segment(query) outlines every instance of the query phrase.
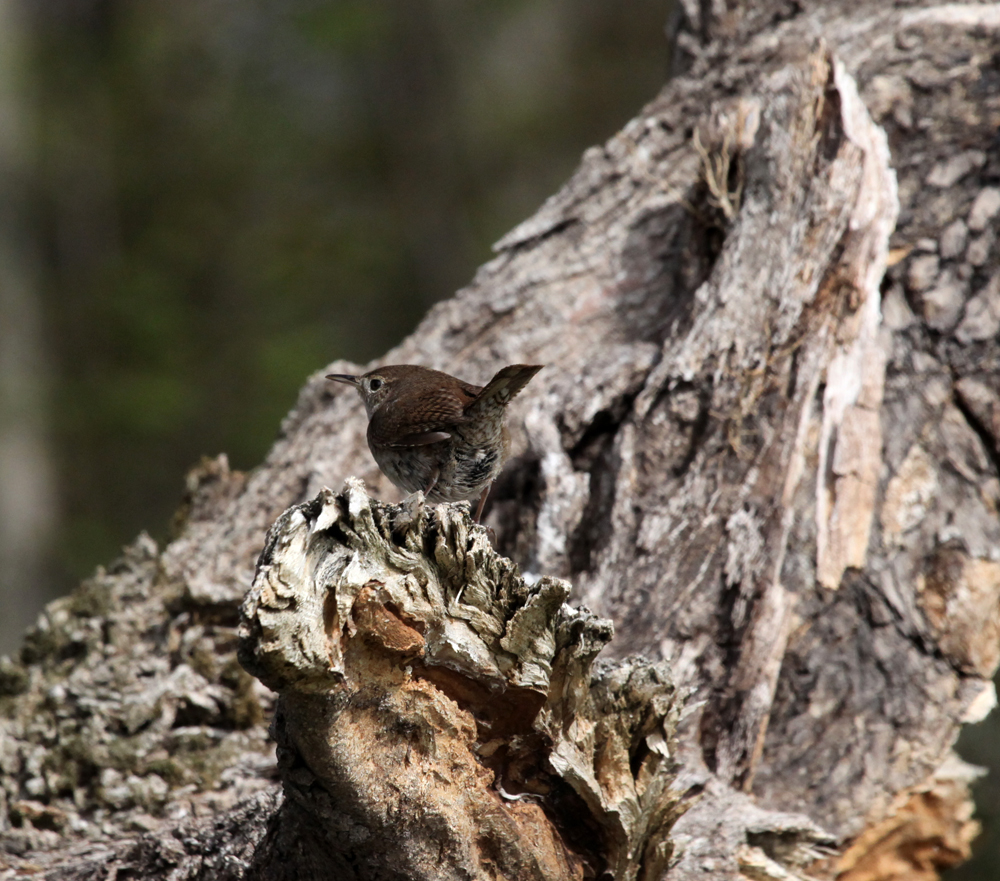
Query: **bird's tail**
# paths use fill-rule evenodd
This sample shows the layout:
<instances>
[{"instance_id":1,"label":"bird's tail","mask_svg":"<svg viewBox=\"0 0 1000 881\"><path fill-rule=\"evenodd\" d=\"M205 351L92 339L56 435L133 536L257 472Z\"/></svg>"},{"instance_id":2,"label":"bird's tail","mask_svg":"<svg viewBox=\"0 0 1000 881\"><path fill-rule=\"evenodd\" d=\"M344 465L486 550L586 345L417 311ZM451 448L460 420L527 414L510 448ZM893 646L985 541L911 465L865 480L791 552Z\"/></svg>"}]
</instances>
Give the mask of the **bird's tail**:
<instances>
[{"instance_id":1,"label":"bird's tail","mask_svg":"<svg viewBox=\"0 0 1000 881\"><path fill-rule=\"evenodd\" d=\"M510 365L501 369L496 374L477 396L475 401L467 408L466 413L474 412L487 402L496 402L502 405L506 405L530 380L545 365Z\"/></svg>"}]
</instances>

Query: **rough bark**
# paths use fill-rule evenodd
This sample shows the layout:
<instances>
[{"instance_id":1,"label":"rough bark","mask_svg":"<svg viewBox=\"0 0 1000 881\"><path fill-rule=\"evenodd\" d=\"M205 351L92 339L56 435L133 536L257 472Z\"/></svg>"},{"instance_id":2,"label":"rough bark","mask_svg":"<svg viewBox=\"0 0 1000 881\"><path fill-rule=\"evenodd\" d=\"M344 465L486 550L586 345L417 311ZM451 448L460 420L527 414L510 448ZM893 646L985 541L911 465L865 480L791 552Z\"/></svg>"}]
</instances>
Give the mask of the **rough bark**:
<instances>
[{"instance_id":1,"label":"rough bark","mask_svg":"<svg viewBox=\"0 0 1000 881\"><path fill-rule=\"evenodd\" d=\"M666 831L678 814L678 795L670 791L671 750L678 708L668 670L642 659L590 669L613 632L611 622L566 605L570 584L547 576L528 585L511 562L491 549L486 528L473 525L464 506L425 509L422 497L392 508L370 500L359 481L350 479L341 496L325 489L314 501L288 510L270 531L253 587L243 603L239 656L243 666L280 695L273 728L286 799L256 854L250 879L386 878L410 879L479 878L558 879L610 876L625 879L660 877L671 855ZM313 854L301 855L303 836L314 840Z\"/></svg>"},{"instance_id":2,"label":"rough bark","mask_svg":"<svg viewBox=\"0 0 1000 881\"><path fill-rule=\"evenodd\" d=\"M995 50L1000 18L997 5L889 7L860 1L806 5L767 2L746 7L687 3L677 41L680 73L642 113L602 148L591 149L567 186L502 241L470 286L440 306L382 363L421 362L481 383L502 362L548 364L511 409L516 451L486 513L499 550L519 562L528 582L558 577L572 584L572 599L613 620L617 634L604 653L665 662L686 701L672 786L686 813L661 828L672 852L666 878L927 878L969 853L968 769L950 751L960 725L987 712L995 700L990 680L1000 654L1000 259L997 254L1000 89ZM151 877L280 877L281 861L330 859L331 826L311 822L361 810L333 783L325 757L312 760L283 711L276 726L287 799L279 809L258 714L271 712L270 698L232 666L237 606L249 586L266 529L286 510L360 475L376 498L397 499L367 456L360 402L320 378L357 367L335 363L309 380L266 463L249 477L230 473L221 459L196 472L179 536L161 553L141 541L115 569L49 609L21 662L2 670L7 704L1 759L10 823L2 841L57 878L104 877L112 864ZM86 865L70 848L105 848ZM169 773L154 763L159 749L175 764ZM309 705L295 725L320 715Z\"/></svg>"}]
</instances>

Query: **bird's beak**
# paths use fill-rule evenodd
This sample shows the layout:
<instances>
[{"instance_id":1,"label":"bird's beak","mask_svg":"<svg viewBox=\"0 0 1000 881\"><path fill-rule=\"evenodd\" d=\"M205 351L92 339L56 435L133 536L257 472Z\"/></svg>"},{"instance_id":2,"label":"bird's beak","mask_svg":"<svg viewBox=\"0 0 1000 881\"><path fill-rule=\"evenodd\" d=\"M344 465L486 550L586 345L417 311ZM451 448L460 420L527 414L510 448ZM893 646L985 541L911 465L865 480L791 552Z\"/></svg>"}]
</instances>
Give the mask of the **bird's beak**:
<instances>
[{"instance_id":1,"label":"bird's beak","mask_svg":"<svg viewBox=\"0 0 1000 881\"><path fill-rule=\"evenodd\" d=\"M357 387L360 377L351 375L334 374L325 375L328 380L335 381L352 385Z\"/></svg>"}]
</instances>

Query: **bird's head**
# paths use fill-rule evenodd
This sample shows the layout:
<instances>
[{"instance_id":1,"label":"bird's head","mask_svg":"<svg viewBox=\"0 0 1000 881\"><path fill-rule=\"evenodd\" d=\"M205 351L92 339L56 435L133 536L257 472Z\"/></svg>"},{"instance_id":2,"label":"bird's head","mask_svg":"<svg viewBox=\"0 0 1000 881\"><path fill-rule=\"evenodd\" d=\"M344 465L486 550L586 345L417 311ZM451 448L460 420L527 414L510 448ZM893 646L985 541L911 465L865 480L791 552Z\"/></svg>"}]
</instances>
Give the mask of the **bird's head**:
<instances>
[{"instance_id":1,"label":"bird's head","mask_svg":"<svg viewBox=\"0 0 1000 881\"><path fill-rule=\"evenodd\" d=\"M351 385L355 387L364 403L369 418L381 402L385 400L391 389L393 378L382 373L377 369L361 375L330 374L325 377L330 380Z\"/></svg>"}]
</instances>

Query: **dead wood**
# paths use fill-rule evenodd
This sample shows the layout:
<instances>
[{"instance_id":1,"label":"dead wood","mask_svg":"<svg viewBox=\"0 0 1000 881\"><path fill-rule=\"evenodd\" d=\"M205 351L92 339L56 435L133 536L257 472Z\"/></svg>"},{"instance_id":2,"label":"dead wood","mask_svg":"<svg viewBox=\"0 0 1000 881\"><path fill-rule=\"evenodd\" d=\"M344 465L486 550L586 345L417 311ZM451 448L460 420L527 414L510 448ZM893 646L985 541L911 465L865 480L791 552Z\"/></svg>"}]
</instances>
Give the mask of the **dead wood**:
<instances>
[{"instance_id":1,"label":"dead wood","mask_svg":"<svg viewBox=\"0 0 1000 881\"><path fill-rule=\"evenodd\" d=\"M611 622L566 605L570 584L546 576L528 585L511 562L491 549L486 529L472 524L465 505L424 508L422 496L394 508L370 500L358 480L350 480L341 496L325 489L315 500L287 511L270 531L253 586L243 604L240 657L244 666L280 695L273 728L286 798L255 858L249 878L286 879L338 878L484 878L557 879L611 876L626 879L659 877L671 857L667 831L678 813L678 796L670 790L671 750L678 706L666 666L639 660L592 669L595 657L612 636ZM302 837L315 842L303 856Z\"/></svg>"},{"instance_id":2,"label":"dead wood","mask_svg":"<svg viewBox=\"0 0 1000 881\"><path fill-rule=\"evenodd\" d=\"M969 854L968 769L950 751L960 725L990 710L1000 637L1000 262L995 239L1000 203L1000 101L995 48L1000 19L993 4L899 7L847 1L812 5L764 3L745 8L682 2L677 78L608 144L588 151L574 177L531 218L504 238L470 286L437 307L383 363L420 362L481 383L502 362L549 365L511 407L517 455L498 485L486 519L529 582L572 584L571 602L613 620L617 634L604 654L665 661L686 702L672 787L686 812L670 827L667 878L928 878ZM196 472L179 536L161 552L141 540L116 567L49 608L19 661L0 669L6 704L0 759L5 797L3 841L12 866L48 868L51 879L101 877L118 865L144 878L245 877L250 866L330 855L332 826L312 826L320 800L349 792L322 817L372 817L298 735L332 698L296 696L253 661L249 666L283 691L276 724L287 797L279 809L260 718L272 712L271 697L235 666L236 614L268 528L284 512L357 475L378 498L398 498L370 463L358 400L323 383L323 372L358 372L355 365L333 364L309 380L266 462L250 476L232 475L221 458ZM372 603L350 594L351 614L375 627L386 606L374 588ZM406 833L393 828L392 853L401 854Z\"/></svg>"}]
</instances>

